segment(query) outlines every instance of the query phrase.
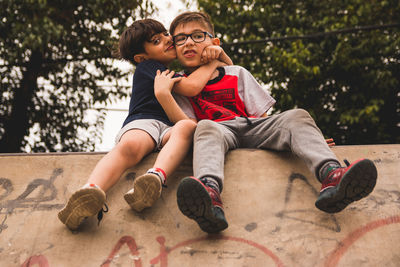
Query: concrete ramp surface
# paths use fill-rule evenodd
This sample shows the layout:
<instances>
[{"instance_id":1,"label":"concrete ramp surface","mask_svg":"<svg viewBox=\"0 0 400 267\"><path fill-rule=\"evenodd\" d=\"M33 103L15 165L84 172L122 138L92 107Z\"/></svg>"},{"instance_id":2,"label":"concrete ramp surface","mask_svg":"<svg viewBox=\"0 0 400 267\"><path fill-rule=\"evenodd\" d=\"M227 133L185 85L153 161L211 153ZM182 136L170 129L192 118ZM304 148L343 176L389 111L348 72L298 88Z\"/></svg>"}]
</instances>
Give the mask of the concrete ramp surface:
<instances>
[{"instance_id":1,"label":"concrete ramp surface","mask_svg":"<svg viewBox=\"0 0 400 267\"><path fill-rule=\"evenodd\" d=\"M151 154L142 163L124 173L119 183L107 193L108 211L98 227L96 218L87 219L78 231L72 232L59 222L57 214L74 191L84 184L97 161L105 154L99 153L73 154L0 155L0 267L15 266L69 266L158 266L162 267L183 266L354 266L400 266L400 145L340 146L332 148L339 158L354 161L360 158L368 158L374 161L378 170L378 180L374 191L367 197L352 204L338 214L327 214L318 210L314 204L320 188L319 182L306 168L303 162L289 153L242 149L227 153L225 169L226 178L222 197L229 228L218 235L208 235L200 230L196 223L182 215L176 204L176 189L181 178L192 174L191 158L186 159L173 176L169 177L168 188L164 189L162 196L154 206L139 213L132 211L123 199L123 194L131 188L135 177L144 173L154 162L156 154Z\"/></svg>"}]
</instances>

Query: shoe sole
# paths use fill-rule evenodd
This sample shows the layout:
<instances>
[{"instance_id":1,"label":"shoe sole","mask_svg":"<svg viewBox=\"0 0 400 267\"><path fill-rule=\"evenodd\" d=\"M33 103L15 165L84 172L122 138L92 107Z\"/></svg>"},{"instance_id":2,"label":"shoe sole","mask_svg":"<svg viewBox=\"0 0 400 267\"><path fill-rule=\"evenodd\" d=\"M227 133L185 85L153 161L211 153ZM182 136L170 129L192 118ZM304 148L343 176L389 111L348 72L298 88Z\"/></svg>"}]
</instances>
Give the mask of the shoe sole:
<instances>
[{"instance_id":1,"label":"shoe sole","mask_svg":"<svg viewBox=\"0 0 400 267\"><path fill-rule=\"evenodd\" d=\"M140 212L145 208L151 207L159 198L161 196L162 186L161 182L157 175L153 174L145 174L135 179L133 187L133 191L128 191L124 196L125 201L129 204L132 209L138 212Z\"/></svg>"},{"instance_id":2,"label":"shoe sole","mask_svg":"<svg viewBox=\"0 0 400 267\"><path fill-rule=\"evenodd\" d=\"M70 198L66 206L58 213L58 217L62 223L64 223L68 228L72 230L76 230L85 218L95 215L101 210L104 204L106 199L106 195L102 190L95 188L84 188L75 192Z\"/></svg>"},{"instance_id":3,"label":"shoe sole","mask_svg":"<svg viewBox=\"0 0 400 267\"><path fill-rule=\"evenodd\" d=\"M328 188L326 193L318 198L315 204L317 208L328 213L336 213L341 211L351 203L359 200L369 195L373 190L376 184L377 176L377 170L372 160L364 159L353 166L345 173L337 187L332 188Z\"/></svg>"},{"instance_id":4,"label":"shoe sole","mask_svg":"<svg viewBox=\"0 0 400 267\"><path fill-rule=\"evenodd\" d=\"M214 207L213 208L212 200L208 192L201 183L191 178L184 178L179 185L177 192L177 200L178 206L181 212L186 216L196 221L199 226L204 232L211 233L216 233L221 231L227 228L228 224L226 220L220 218L216 218L213 211Z\"/></svg>"}]
</instances>

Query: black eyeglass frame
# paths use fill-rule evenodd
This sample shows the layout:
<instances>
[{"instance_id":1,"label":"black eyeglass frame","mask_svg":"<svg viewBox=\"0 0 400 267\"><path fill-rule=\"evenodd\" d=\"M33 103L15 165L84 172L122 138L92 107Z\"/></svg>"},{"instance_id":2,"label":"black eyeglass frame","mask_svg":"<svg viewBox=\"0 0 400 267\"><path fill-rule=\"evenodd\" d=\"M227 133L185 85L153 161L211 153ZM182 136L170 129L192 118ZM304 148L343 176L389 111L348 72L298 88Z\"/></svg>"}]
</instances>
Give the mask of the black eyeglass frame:
<instances>
[{"instance_id":1,"label":"black eyeglass frame","mask_svg":"<svg viewBox=\"0 0 400 267\"><path fill-rule=\"evenodd\" d=\"M180 34L173 36L173 40L175 45L178 46L184 45L190 36L190 38L194 41L192 42L199 43L204 42L207 36L211 37L209 38L214 38L214 36L210 33L206 31L202 32L203 31L197 31L190 34ZM198 34L201 33L203 34L203 40L199 41L194 40L192 36L194 34ZM177 36L185 36L183 43L179 44L177 44L175 40Z\"/></svg>"}]
</instances>

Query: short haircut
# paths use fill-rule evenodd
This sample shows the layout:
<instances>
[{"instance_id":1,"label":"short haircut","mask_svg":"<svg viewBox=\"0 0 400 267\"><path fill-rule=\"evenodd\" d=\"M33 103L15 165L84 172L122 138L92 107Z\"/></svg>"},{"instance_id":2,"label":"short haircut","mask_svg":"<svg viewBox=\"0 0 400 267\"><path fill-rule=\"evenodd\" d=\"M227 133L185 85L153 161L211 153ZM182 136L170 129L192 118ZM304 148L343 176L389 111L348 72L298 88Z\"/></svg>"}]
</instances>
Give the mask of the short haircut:
<instances>
[{"instance_id":1,"label":"short haircut","mask_svg":"<svg viewBox=\"0 0 400 267\"><path fill-rule=\"evenodd\" d=\"M170 33L174 35L174 31L175 31L178 25L185 24L191 22L197 22L201 24L208 29L208 30L214 37L214 28L210 18L208 14L201 12L194 12L188 11L190 12L185 12L177 16L172 22L170 26Z\"/></svg>"},{"instance_id":2,"label":"short haircut","mask_svg":"<svg viewBox=\"0 0 400 267\"><path fill-rule=\"evenodd\" d=\"M128 61L134 65L138 64L134 60L134 56L141 53L145 53L144 46L144 42L150 42L152 37L156 34L160 33L167 32L163 24L153 19L145 19L141 20L137 20L122 33L120 37L119 42L118 48L114 56Z\"/></svg>"}]
</instances>

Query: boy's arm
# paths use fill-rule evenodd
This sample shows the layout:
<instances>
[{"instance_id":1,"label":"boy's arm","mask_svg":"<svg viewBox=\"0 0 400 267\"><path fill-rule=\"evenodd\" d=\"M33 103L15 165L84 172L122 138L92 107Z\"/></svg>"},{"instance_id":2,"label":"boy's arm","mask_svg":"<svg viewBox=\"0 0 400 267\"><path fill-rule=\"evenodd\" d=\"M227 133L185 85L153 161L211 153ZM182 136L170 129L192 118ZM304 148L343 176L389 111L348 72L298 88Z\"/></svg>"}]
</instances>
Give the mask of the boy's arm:
<instances>
[{"instance_id":1,"label":"boy's arm","mask_svg":"<svg viewBox=\"0 0 400 267\"><path fill-rule=\"evenodd\" d=\"M182 77L173 78L174 72L167 70L161 73L158 69L154 82L154 92L157 99L163 108L171 122L175 123L183 119L189 119L188 117L182 110L176 102L174 98L171 93L172 88L174 84L182 79Z\"/></svg>"},{"instance_id":2,"label":"boy's arm","mask_svg":"<svg viewBox=\"0 0 400 267\"><path fill-rule=\"evenodd\" d=\"M231 59L225 52L226 51L222 51L222 53L219 58L219 60L227 64L228 65L233 65L233 61Z\"/></svg>"},{"instance_id":3,"label":"boy's arm","mask_svg":"<svg viewBox=\"0 0 400 267\"><path fill-rule=\"evenodd\" d=\"M174 92L178 93L182 95L191 97L198 95L210 79L211 79L212 75L217 67L221 67L227 65L233 65L233 62L220 46L216 45L211 45L204 48L201 57L201 61L205 64L201 66L187 77L183 78L180 82L176 83L174 87Z\"/></svg>"},{"instance_id":4,"label":"boy's arm","mask_svg":"<svg viewBox=\"0 0 400 267\"><path fill-rule=\"evenodd\" d=\"M225 64L218 60L213 60L201 66L193 72L187 77L182 77L182 79L174 85L173 90L177 93L184 96L192 97L198 95L205 86L212 76L217 67L224 66Z\"/></svg>"},{"instance_id":5,"label":"boy's arm","mask_svg":"<svg viewBox=\"0 0 400 267\"><path fill-rule=\"evenodd\" d=\"M214 59L217 59L227 65L233 65L233 63L231 59L219 45L211 45L204 48L201 57L202 62L205 63L209 62Z\"/></svg>"}]
</instances>

